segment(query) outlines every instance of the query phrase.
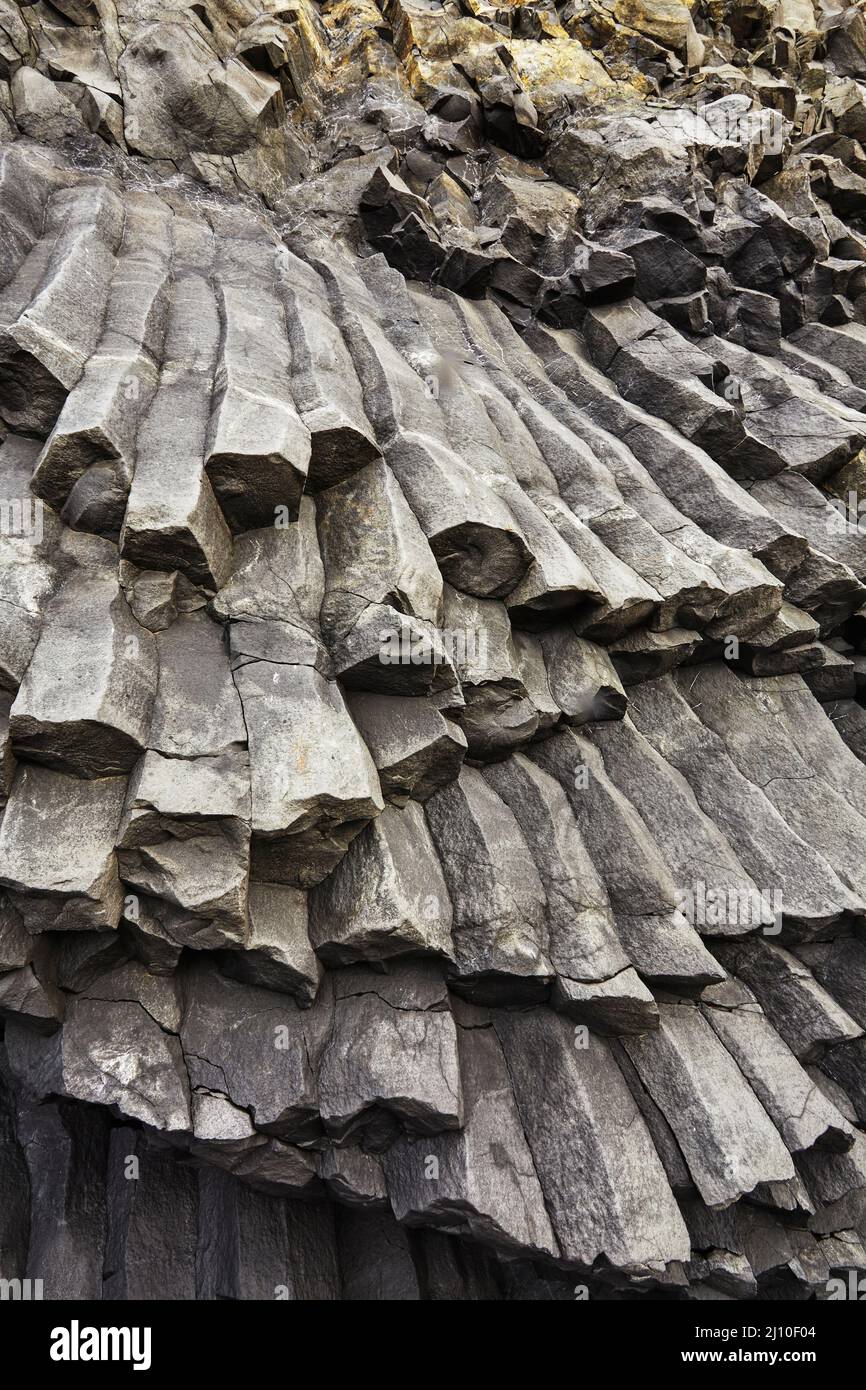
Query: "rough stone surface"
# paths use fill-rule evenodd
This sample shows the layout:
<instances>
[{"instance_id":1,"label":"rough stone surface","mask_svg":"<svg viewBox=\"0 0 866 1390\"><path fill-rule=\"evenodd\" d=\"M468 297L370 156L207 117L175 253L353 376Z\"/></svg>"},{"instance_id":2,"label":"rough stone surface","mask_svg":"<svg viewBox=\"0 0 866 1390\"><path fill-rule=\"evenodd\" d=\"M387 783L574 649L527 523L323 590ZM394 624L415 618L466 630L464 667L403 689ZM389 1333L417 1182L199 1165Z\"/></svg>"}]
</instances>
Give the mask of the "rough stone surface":
<instances>
[{"instance_id":1,"label":"rough stone surface","mask_svg":"<svg viewBox=\"0 0 866 1390\"><path fill-rule=\"evenodd\" d=\"M43 1279L46 1299L89 1301L754 1301L819 1301L866 1267L866 104L866 22L857 7L806 0L590 0L586 3L384 0L0 3L0 1281Z\"/></svg>"}]
</instances>

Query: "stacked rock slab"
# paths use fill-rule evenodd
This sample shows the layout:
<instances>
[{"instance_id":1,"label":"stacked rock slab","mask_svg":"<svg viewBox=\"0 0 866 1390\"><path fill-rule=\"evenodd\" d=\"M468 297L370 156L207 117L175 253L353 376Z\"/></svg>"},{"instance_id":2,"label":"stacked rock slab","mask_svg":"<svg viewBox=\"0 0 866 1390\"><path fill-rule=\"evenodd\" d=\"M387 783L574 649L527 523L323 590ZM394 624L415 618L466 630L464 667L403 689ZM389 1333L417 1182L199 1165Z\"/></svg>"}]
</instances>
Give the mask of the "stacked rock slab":
<instances>
[{"instance_id":1,"label":"stacked rock slab","mask_svg":"<svg viewBox=\"0 0 866 1390\"><path fill-rule=\"evenodd\" d=\"M866 23L856 5L482 4L466 0L296 0L289 9L247 1L0 3L0 1279L41 1279L50 1300L822 1299L866 1264L866 436Z\"/></svg>"}]
</instances>

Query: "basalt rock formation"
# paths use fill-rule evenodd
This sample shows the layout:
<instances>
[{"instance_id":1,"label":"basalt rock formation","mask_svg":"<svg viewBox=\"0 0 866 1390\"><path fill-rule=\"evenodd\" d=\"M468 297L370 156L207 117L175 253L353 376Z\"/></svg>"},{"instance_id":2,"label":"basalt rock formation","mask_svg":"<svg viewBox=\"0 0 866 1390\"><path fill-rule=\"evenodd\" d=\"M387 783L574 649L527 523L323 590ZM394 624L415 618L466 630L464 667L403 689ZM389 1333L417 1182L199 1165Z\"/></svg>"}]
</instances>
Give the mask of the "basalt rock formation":
<instances>
[{"instance_id":1,"label":"basalt rock formation","mask_svg":"<svg viewBox=\"0 0 866 1390\"><path fill-rule=\"evenodd\" d=\"M46 0L0 3L0 1279L41 1279L53 1299L819 1299L866 1256L866 534L866 52L864 8L813 0L333 0Z\"/></svg>"}]
</instances>

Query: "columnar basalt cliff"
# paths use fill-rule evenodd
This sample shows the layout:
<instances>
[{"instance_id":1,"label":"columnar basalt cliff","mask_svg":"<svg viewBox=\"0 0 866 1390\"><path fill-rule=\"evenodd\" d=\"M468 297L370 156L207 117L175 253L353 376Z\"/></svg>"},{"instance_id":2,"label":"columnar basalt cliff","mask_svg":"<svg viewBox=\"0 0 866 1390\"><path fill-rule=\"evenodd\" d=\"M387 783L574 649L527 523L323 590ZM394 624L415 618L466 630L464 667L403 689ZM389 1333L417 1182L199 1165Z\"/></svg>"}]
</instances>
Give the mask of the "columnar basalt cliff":
<instances>
[{"instance_id":1,"label":"columnar basalt cliff","mask_svg":"<svg viewBox=\"0 0 866 1390\"><path fill-rule=\"evenodd\" d=\"M571 1299L815 1299L866 1263L866 63L864 8L809 0L382 0L48 0L0 3L0 1278L42 1280L51 1299Z\"/></svg>"}]
</instances>

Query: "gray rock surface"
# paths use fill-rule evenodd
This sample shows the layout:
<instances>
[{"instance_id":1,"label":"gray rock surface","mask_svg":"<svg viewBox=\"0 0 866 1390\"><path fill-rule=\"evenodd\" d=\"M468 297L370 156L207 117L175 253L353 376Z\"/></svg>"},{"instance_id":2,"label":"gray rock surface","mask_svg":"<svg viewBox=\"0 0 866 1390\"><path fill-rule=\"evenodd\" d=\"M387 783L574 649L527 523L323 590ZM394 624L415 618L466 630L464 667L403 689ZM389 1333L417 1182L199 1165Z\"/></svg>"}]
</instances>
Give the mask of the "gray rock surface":
<instances>
[{"instance_id":1,"label":"gray rock surface","mask_svg":"<svg viewBox=\"0 0 866 1390\"><path fill-rule=\"evenodd\" d=\"M351 967L333 977L333 1022L322 1052L318 1078L321 1118L327 1132L338 1140L363 1131L368 1149L384 1148L400 1127L423 1135L461 1128L463 1115L456 1028L441 975L436 966L420 963L395 966L386 976L364 967Z\"/></svg>"},{"instance_id":2,"label":"gray rock surface","mask_svg":"<svg viewBox=\"0 0 866 1390\"><path fill-rule=\"evenodd\" d=\"M50 1300L108 1301L797 1301L828 1299L831 1279L866 1271L866 552L861 521L866 480L866 23L855 6L621 0L565 5L294 0L261 8L246 0L0 3L0 1115L0 1281L42 1278Z\"/></svg>"},{"instance_id":3,"label":"gray rock surface","mask_svg":"<svg viewBox=\"0 0 866 1390\"><path fill-rule=\"evenodd\" d=\"M424 807L453 909L453 935L457 981L471 998L533 998L553 974L547 956L547 901L543 884L513 812L476 769L465 767L456 782L435 794Z\"/></svg>"},{"instance_id":4,"label":"gray rock surface","mask_svg":"<svg viewBox=\"0 0 866 1390\"><path fill-rule=\"evenodd\" d=\"M334 965L420 953L452 958L452 910L448 892L421 806L411 801L402 810L389 806L358 835L334 871L310 893L311 939L321 960Z\"/></svg>"}]
</instances>

